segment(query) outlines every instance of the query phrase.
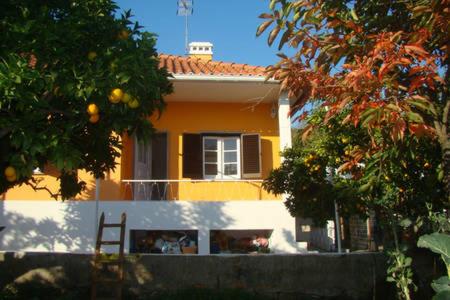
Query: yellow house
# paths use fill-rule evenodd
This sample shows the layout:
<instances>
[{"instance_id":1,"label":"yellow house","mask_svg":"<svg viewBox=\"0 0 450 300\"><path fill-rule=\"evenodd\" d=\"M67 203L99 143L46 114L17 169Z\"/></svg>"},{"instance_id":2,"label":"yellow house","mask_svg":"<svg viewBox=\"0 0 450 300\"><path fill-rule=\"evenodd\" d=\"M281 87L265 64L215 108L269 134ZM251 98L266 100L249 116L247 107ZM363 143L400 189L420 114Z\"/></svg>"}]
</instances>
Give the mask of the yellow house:
<instances>
[{"instance_id":1,"label":"yellow house","mask_svg":"<svg viewBox=\"0 0 450 300\"><path fill-rule=\"evenodd\" d=\"M285 94L280 92L280 83L273 79L265 81L264 67L214 61L212 57L213 44L194 42L189 45L190 52L189 56L160 55L160 67L165 68L171 73L174 93L165 98L167 105L162 114L153 116L152 121L156 130L149 143L140 143L134 137L122 136L123 150L115 171L108 174L104 180L97 181L88 174L79 171L80 178L87 182L87 190L74 200L62 202L49 201L48 191L35 191L27 186L16 187L2 196L0 215L0 226L7 227L0 234L2 250L40 250L86 252L91 251L95 234L95 225L99 212L105 211L111 219L117 218L122 210L128 213L128 219L126 240L129 252L150 252L146 245L152 242L188 236L195 253L203 254L216 253L229 253L237 249L245 250L246 241L259 248L257 240L268 239L270 252L297 252L306 250L306 244L296 241L295 221L287 212L281 198L268 193L262 187L262 180L280 164L280 151L291 145L291 137L289 113L289 100ZM10 218L23 219L29 218L39 227L43 220L52 219L53 225L67 239L53 241L43 245L20 242L21 222L13 223ZM43 174L34 175L41 185L57 192L58 184L50 169L45 169ZM48 236L47 227L36 231L36 235ZM76 225L82 226L84 230L76 229ZM69 226L73 231L66 233ZM16 226L15 231L7 229ZM74 243L66 241L73 238Z\"/></svg>"}]
</instances>

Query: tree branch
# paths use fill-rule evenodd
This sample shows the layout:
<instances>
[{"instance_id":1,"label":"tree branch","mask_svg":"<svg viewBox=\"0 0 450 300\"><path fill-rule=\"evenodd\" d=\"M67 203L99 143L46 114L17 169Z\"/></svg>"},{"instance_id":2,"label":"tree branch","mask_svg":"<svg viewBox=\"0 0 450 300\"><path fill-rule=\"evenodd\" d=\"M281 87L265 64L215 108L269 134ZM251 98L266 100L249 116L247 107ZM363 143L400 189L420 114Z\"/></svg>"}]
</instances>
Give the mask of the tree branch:
<instances>
[{"instance_id":1,"label":"tree branch","mask_svg":"<svg viewBox=\"0 0 450 300\"><path fill-rule=\"evenodd\" d=\"M41 180L39 180L39 181L34 178L30 178L30 180L24 183L30 186L35 191L43 190L47 191L50 195L50 196L56 200L58 200L58 197L62 195L58 193L54 193L46 186L40 187L38 186Z\"/></svg>"}]
</instances>

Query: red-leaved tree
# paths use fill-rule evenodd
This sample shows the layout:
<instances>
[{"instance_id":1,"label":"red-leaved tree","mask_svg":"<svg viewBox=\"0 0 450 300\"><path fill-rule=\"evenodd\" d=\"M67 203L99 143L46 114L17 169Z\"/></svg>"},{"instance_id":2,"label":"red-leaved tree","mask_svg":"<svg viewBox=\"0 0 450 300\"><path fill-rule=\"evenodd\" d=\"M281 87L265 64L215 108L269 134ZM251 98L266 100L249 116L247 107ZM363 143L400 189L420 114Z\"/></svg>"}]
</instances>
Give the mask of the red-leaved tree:
<instances>
[{"instance_id":1,"label":"red-leaved tree","mask_svg":"<svg viewBox=\"0 0 450 300\"><path fill-rule=\"evenodd\" d=\"M281 80L283 89L289 91L289 96L295 99L293 113L300 110L310 101L318 102L327 108L326 123L337 114L346 113L343 123L360 124L370 135L383 134L394 143L405 138L406 134L418 137L430 136L438 140L442 150L442 164L436 168L443 179L447 194L447 203L450 188L449 95L450 72L449 65L450 0L376 1L344 1L307 0L297 1L271 0L270 11L259 16L265 21L257 28L257 36L270 29L268 40L269 46L279 39L279 50L286 44L297 51L292 58L280 53L281 61L268 69L268 77L276 76ZM340 170L351 171L365 155L384 151L384 144L376 143L374 138L371 144L352 152L352 157L341 165ZM305 130L304 137L311 131Z\"/></svg>"}]
</instances>

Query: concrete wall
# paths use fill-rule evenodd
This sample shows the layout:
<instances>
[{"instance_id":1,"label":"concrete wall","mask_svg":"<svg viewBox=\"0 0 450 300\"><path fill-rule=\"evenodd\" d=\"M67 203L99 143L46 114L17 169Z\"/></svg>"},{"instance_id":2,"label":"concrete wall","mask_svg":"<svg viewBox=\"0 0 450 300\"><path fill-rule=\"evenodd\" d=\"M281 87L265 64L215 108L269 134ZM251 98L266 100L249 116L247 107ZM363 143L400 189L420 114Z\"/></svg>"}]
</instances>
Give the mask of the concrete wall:
<instances>
[{"instance_id":1,"label":"concrete wall","mask_svg":"<svg viewBox=\"0 0 450 300\"><path fill-rule=\"evenodd\" d=\"M324 299L322 297L340 297L337 299L386 299L386 293L389 289L385 280L386 268L384 256L376 253L355 254L260 255L217 256L173 255L167 256L159 255L127 256L125 285L127 294L154 294L160 292L196 287L197 288L222 289L238 288L278 299ZM0 253L0 288L13 282L22 283L30 281L36 281L60 288L75 289L88 288L90 275L89 265L90 255L85 255L46 253Z\"/></svg>"},{"instance_id":2,"label":"concrete wall","mask_svg":"<svg viewBox=\"0 0 450 300\"><path fill-rule=\"evenodd\" d=\"M290 215L281 201L229 201L207 202L172 201L99 201L99 212L105 212L107 222L111 223L118 222L123 211L127 214L127 227L125 240L126 252L130 246L129 231L133 229L192 230L198 230L199 254L209 254L209 238L210 230L227 229L248 229L273 230L270 240L270 249L276 253L291 253L306 252L306 242L299 243L295 241L295 220ZM96 220L95 211L95 201L0 201L0 226L5 226L4 230L0 232L0 250L7 251L40 251L86 253L92 253L96 236L95 229ZM117 240L119 232L111 229L105 229L104 240Z\"/></svg>"}]
</instances>

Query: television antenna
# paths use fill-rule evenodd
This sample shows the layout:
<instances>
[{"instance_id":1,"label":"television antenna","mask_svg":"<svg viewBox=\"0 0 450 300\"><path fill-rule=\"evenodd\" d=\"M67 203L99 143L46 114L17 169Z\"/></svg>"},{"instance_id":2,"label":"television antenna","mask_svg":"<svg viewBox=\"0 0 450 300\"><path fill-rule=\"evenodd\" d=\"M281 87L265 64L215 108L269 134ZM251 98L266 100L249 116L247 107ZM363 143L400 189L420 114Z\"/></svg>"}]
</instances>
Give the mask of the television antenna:
<instances>
[{"instance_id":1,"label":"television antenna","mask_svg":"<svg viewBox=\"0 0 450 300\"><path fill-rule=\"evenodd\" d=\"M180 16L185 16L185 54L188 54L188 16L192 15L193 13L193 0L178 0L178 6L177 15Z\"/></svg>"}]
</instances>

